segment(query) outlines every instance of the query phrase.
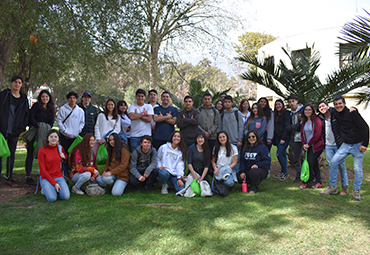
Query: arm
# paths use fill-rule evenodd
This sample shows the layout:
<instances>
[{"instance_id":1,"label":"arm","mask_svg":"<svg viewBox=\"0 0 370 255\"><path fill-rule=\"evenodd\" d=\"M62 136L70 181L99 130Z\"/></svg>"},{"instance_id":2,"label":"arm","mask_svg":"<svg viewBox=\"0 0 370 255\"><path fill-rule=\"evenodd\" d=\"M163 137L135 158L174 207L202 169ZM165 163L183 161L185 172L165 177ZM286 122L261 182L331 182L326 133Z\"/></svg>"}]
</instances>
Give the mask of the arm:
<instances>
[{"instance_id":1,"label":"arm","mask_svg":"<svg viewBox=\"0 0 370 255\"><path fill-rule=\"evenodd\" d=\"M48 180L51 184L52 185L54 186L57 182L51 177L46 168L46 160L47 156L44 151L45 150L39 150L38 159L39 167L40 171L40 175L44 178Z\"/></svg>"},{"instance_id":2,"label":"arm","mask_svg":"<svg viewBox=\"0 0 370 255\"><path fill-rule=\"evenodd\" d=\"M127 149L123 148L121 154L121 162L115 167L110 169L111 174L114 175L125 172L126 169L129 169L130 161L130 154ZM129 174L128 172L127 174Z\"/></svg>"},{"instance_id":3,"label":"arm","mask_svg":"<svg viewBox=\"0 0 370 255\"><path fill-rule=\"evenodd\" d=\"M240 147L242 142L244 130L244 127L243 116L241 112L238 112L238 147ZM240 142L240 146L239 144Z\"/></svg>"},{"instance_id":4,"label":"arm","mask_svg":"<svg viewBox=\"0 0 370 255\"><path fill-rule=\"evenodd\" d=\"M113 129L113 133L114 133L118 134L121 130L120 123L121 125L121 118L118 114L118 118L117 118Z\"/></svg>"},{"instance_id":5,"label":"arm","mask_svg":"<svg viewBox=\"0 0 370 255\"><path fill-rule=\"evenodd\" d=\"M192 112L192 116L189 118L182 119L184 120L182 121L188 125L186 126L198 126L200 121L200 112L196 109L195 108Z\"/></svg>"},{"instance_id":6,"label":"arm","mask_svg":"<svg viewBox=\"0 0 370 255\"><path fill-rule=\"evenodd\" d=\"M178 114L177 120L176 123L178 128L180 128L180 130L188 126L182 121L186 118L184 118L185 111L180 111Z\"/></svg>"},{"instance_id":7,"label":"arm","mask_svg":"<svg viewBox=\"0 0 370 255\"><path fill-rule=\"evenodd\" d=\"M36 109L38 105L37 102L36 105L35 103L29 111L29 125L31 125L35 127L36 128L38 128L39 127L35 118L36 113Z\"/></svg>"},{"instance_id":8,"label":"arm","mask_svg":"<svg viewBox=\"0 0 370 255\"><path fill-rule=\"evenodd\" d=\"M136 150L134 150L130 159L130 170L131 174L135 176L138 180L142 176L138 170L137 169L137 164L138 154Z\"/></svg>"},{"instance_id":9,"label":"arm","mask_svg":"<svg viewBox=\"0 0 370 255\"><path fill-rule=\"evenodd\" d=\"M62 106L59 111L57 117L56 123L59 128L61 133L65 133L64 132L66 129L65 125L62 123L66 116L65 113L65 109L64 111L65 107L63 106Z\"/></svg>"},{"instance_id":10,"label":"arm","mask_svg":"<svg viewBox=\"0 0 370 255\"><path fill-rule=\"evenodd\" d=\"M79 124L79 130L77 135L78 137L79 132L80 134L85 125L85 115L83 109L77 106L75 106L79 108L75 110L79 110L80 112L79 117L80 115Z\"/></svg>"},{"instance_id":11,"label":"arm","mask_svg":"<svg viewBox=\"0 0 370 255\"><path fill-rule=\"evenodd\" d=\"M360 130L361 134L361 135L363 138L363 142L361 146L360 147L360 151L362 146L363 147L361 152L364 152L368 146L369 140L369 127L365 121L362 117L358 112L359 111L354 111L350 113L350 114L354 120L354 121L358 126Z\"/></svg>"},{"instance_id":12,"label":"arm","mask_svg":"<svg viewBox=\"0 0 370 255\"><path fill-rule=\"evenodd\" d=\"M212 135L217 132L218 125L219 121L219 112L218 110L214 111L216 112L216 116L214 118L213 124L212 128L207 132L211 133L209 134Z\"/></svg>"},{"instance_id":13,"label":"arm","mask_svg":"<svg viewBox=\"0 0 370 255\"><path fill-rule=\"evenodd\" d=\"M145 174L150 175L152 171L156 168L157 164L157 152L155 148L153 146L152 151L153 149L152 154L150 165L146 168L145 173Z\"/></svg>"},{"instance_id":14,"label":"arm","mask_svg":"<svg viewBox=\"0 0 370 255\"><path fill-rule=\"evenodd\" d=\"M162 165L163 148L163 146L166 146L164 145L163 145L161 146L160 147L157 154L157 168L159 169Z\"/></svg>"},{"instance_id":15,"label":"arm","mask_svg":"<svg viewBox=\"0 0 370 255\"><path fill-rule=\"evenodd\" d=\"M96 141L100 140L101 142L102 138L100 132L100 124L102 120L102 117L104 117L104 114L102 113L100 113L97 118L97 119L94 129L95 137Z\"/></svg>"},{"instance_id":16,"label":"arm","mask_svg":"<svg viewBox=\"0 0 370 255\"><path fill-rule=\"evenodd\" d=\"M283 118L284 124L285 129L282 137L282 140L286 141L288 137L289 137L291 132L289 130L291 126L290 123L290 116L288 111L285 111L284 114Z\"/></svg>"},{"instance_id":17,"label":"arm","mask_svg":"<svg viewBox=\"0 0 370 255\"><path fill-rule=\"evenodd\" d=\"M318 142L322 137L322 122L320 118L318 117L316 117L315 120L315 124L313 133L313 137L311 139L308 144L310 146Z\"/></svg>"},{"instance_id":18,"label":"arm","mask_svg":"<svg viewBox=\"0 0 370 255\"><path fill-rule=\"evenodd\" d=\"M233 156L233 161L231 165L229 166L232 168L234 168L237 164L238 158L238 154L237 154Z\"/></svg>"},{"instance_id":19,"label":"arm","mask_svg":"<svg viewBox=\"0 0 370 255\"><path fill-rule=\"evenodd\" d=\"M264 147L263 148L261 151L259 157L258 155L259 161L255 163L259 168L268 169L268 167L270 163L271 160L268 149L267 148L265 145L259 145Z\"/></svg>"},{"instance_id":20,"label":"arm","mask_svg":"<svg viewBox=\"0 0 370 255\"><path fill-rule=\"evenodd\" d=\"M261 126L257 131L258 135L261 137L263 136L266 130L267 122L265 117L261 118Z\"/></svg>"},{"instance_id":21,"label":"arm","mask_svg":"<svg viewBox=\"0 0 370 255\"><path fill-rule=\"evenodd\" d=\"M189 171L190 171L192 175L195 180L199 180L199 179L194 170L192 165L193 157L193 146L191 146L188 150L188 165Z\"/></svg>"},{"instance_id":22,"label":"arm","mask_svg":"<svg viewBox=\"0 0 370 255\"><path fill-rule=\"evenodd\" d=\"M274 131L274 116L272 111L271 110L271 115L270 120L267 124L267 142L270 144L272 142Z\"/></svg>"}]
</instances>

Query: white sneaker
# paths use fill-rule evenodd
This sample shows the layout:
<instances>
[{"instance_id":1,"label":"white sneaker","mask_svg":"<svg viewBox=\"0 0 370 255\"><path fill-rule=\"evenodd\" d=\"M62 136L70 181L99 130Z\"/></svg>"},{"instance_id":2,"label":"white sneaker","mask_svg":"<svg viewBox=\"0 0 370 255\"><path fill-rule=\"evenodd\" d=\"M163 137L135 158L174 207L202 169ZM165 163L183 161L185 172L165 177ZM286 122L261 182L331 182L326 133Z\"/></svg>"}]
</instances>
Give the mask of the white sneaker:
<instances>
[{"instance_id":1,"label":"white sneaker","mask_svg":"<svg viewBox=\"0 0 370 255\"><path fill-rule=\"evenodd\" d=\"M72 192L79 195L84 195L84 192L75 186L72 187Z\"/></svg>"},{"instance_id":2,"label":"white sneaker","mask_svg":"<svg viewBox=\"0 0 370 255\"><path fill-rule=\"evenodd\" d=\"M168 194L168 185L167 184L163 184L162 187L161 193L164 194Z\"/></svg>"}]
</instances>

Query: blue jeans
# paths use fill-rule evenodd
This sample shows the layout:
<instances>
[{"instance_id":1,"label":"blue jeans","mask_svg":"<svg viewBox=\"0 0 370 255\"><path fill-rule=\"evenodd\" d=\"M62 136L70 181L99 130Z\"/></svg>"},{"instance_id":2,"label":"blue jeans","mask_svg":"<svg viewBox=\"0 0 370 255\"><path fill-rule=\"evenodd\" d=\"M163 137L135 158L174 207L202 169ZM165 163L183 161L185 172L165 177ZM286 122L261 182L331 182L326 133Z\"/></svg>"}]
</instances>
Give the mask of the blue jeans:
<instances>
[{"instance_id":1,"label":"blue jeans","mask_svg":"<svg viewBox=\"0 0 370 255\"><path fill-rule=\"evenodd\" d=\"M107 185L113 185L112 191L111 191L113 196L120 196L123 194L126 187L128 183L118 178L114 175L110 175L112 176L104 176L102 177L102 181Z\"/></svg>"},{"instance_id":2,"label":"blue jeans","mask_svg":"<svg viewBox=\"0 0 370 255\"><path fill-rule=\"evenodd\" d=\"M169 171L164 168L162 169L160 169L158 173L158 178L162 185L167 184L167 183L170 179L175 188L176 192L176 193L181 190L186 186L180 187L177 184L177 176L171 175Z\"/></svg>"},{"instance_id":3,"label":"blue jeans","mask_svg":"<svg viewBox=\"0 0 370 255\"><path fill-rule=\"evenodd\" d=\"M73 176L71 180L75 183L76 188L80 189L81 186L91 178L91 173L89 172L85 172L83 173L77 173Z\"/></svg>"},{"instance_id":4,"label":"blue jeans","mask_svg":"<svg viewBox=\"0 0 370 255\"><path fill-rule=\"evenodd\" d=\"M41 180L41 176L40 178L40 183L41 187L43 190L46 198L48 202L54 202L57 198L58 194L55 189L53 185L46 179ZM70 197L70 193L68 185L63 177L59 177L54 179L59 185L61 188L59 191L59 198L62 200L68 200Z\"/></svg>"},{"instance_id":5,"label":"blue jeans","mask_svg":"<svg viewBox=\"0 0 370 255\"><path fill-rule=\"evenodd\" d=\"M341 160L343 161L339 162L339 169L341 177L341 180L342 186L348 186L348 182L347 171L345 164L345 160ZM328 144L325 148L326 158L329 165L329 170L330 168L331 163L332 165L332 159L338 149L337 146L328 146ZM334 187L338 186L337 185L336 180L338 172L339 171L335 171L331 172L329 171L330 185ZM335 180L335 182L332 182L332 180Z\"/></svg>"},{"instance_id":6,"label":"blue jeans","mask_svg":"<svg viewBox=\"0 0 370 255\"><path fill-rule=\"evenodd\" d=\"M354 166L355 178L353 190L360 190L361 188L362 181L363 177L363 169L362 165L363 165L364 152L360 152L359 149L362 144L362 142L359 143L355 144L349 144L343 143L337 151L331 160L332 162L329 166L329 173L332 173L337 172L340 164L347 156L351 154L353 156L354 162ZM330 175L330 185L335 184L336 184L337 180L337 176L336 176L332 178L331 174Z\"/></svg>"},{"instance_id":7,"label":"blue jeans","mask_svg":"<svg viewBox=\"0 0 370 255\"><path fill-rule=\"evenodd\" d=\"M231 187L234 186L234 178L232 173L228 178L227 180L223 180L223 183L227 186ZM211 188L213 193L214 192L215 194L214 187L214 183L215 177L218 175L214 175L212 181ZM222 171L222 169L221 171L222 167L220 167L220 175ZM235 173L234 171L234 167L232 170L233 170L233 173Z\"/></svg>"},{"instance_id":8,"label":"blue jeans","mask_svg":"<svg viewBox=\"0 0 370 255\"><path fill-rule=\"evenodd\" d=\"M285 143L284 144L280 144L281 139L275 139L275 144L277 144L277 148L276 155L281 166L281 172L285 174L286 172L287 174L287 164L288 166L287 155L286 150L290 143L290 137L288 137L285 141Z\"/></svg>"},{"instance_id":9,"label":"blue jeans","mask_svg":"<svg viewBox=\"0 0 370 255\"><path fill-rule=\"evenodd\" d=\"M131 137L130 140L130 146L131 154L140 144L140 137Z\"/></svg>"}]
</instances>

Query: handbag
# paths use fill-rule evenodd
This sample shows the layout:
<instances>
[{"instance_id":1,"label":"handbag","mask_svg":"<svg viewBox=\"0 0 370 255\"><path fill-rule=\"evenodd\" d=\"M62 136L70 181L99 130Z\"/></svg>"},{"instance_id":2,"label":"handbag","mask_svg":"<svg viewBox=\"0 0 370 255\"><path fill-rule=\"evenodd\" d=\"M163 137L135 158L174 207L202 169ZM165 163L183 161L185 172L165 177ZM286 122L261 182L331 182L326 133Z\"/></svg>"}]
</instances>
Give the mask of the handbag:
<instances>
[{"instance_id":1,"label":"handbag","mask_svg":"<svg viewBox=\"0 0 370 255\"><path fill-rule=\"evenodd\" d=\"M0 157L9 157L11 155L7 142L1 132L0 133Z\"/></svg>"},{"instance_id":2,"label":"handbag","mask_svg":"<svg viewBox=\"0 0 370 255\"><path fill-rule=\"evenodd\" d=\"M96 164L99 165L105 165L106 162L108 158L108 152L104 144L101 144L98 149L96 156Z\"/></svg>"},{"instance_id":3,"label":"handbag","mask_svg":"<svg viewBox=\"0 0 370 255\"><path fill-rule=\"evenodd\" d=\"M213 185L215 193L223 197L226 197L227 196L229 191L228 191L227 187L222 183L224 182L217 180L215 177Z\"/></svg>"},{"instance_id":4,"label":"handbag","mask_svg":"<svg viewBox=\"0 0 370 255\"><path fill-rule=\"evenodd\" d=\"M201 194L200 196L202 197L213 196L213 194L210 186L208 182L204 180L199 183L200 184Z\"/></svg>"},{"instance_id":5,"label":"handbag","mask_svg":"<svg viewBox=\"0 0 370 255\"><path fill-rule=\"evenodd\" d=\"M200 185L198 181L194 179L190 184L191 190L198 196L202 195L201 194L201 189Z\"/></svg>"},{"instance_id":6,"label":"handbag","mask_svg":"<svg viewBox=\"0 0 370 255\"><path fill-rule=\"evenodd\" d=\"M82 138L79 134L79 137L78 135L68 149L68 153L71 154L74 147L78 144L83 140L83 136Z\"/></svg>"},{"instance_id":7,"label":"handbag","mask_svg":"<svg viewBox=\"0 0 370 255\"><path fill-rule=\"evenodd\" d=\"M307 160L307 151L306 149L305 158L302 164L301 171L301 175L300 177L303 182L307 182L309 178L310 174L309 168L309 164Z\"/></svg>"}]
</instances>

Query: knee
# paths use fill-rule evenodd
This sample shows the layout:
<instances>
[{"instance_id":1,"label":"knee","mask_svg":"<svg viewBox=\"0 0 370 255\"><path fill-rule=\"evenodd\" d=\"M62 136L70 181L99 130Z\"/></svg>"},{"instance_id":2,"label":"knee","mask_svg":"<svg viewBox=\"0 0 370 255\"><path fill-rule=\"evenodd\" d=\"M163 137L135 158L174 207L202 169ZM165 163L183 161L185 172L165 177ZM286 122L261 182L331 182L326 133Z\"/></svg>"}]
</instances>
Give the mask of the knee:
<instances>
[{"instance_id":1,"label":"knee","mask_svg":"<svg viewBox=\"0 0 370 255\"><path fill-rule=\"evenodd\" d=\"M113 188L112 191L112 195L115 196L120 196L124 193L124 189L118 188L120 189L116 188Z\"/></svg>"},{"instance_id":2,"label":"knee","mask_svg":"<svg viewBox=\"0 0 370 255\"><path fill-rule=\"evenodd\" d=\"M45 194L47 201L52 203L56 201L57 199L57 195L52 194L46 195L48 194Z\"/></svg>"}]
</instances>

